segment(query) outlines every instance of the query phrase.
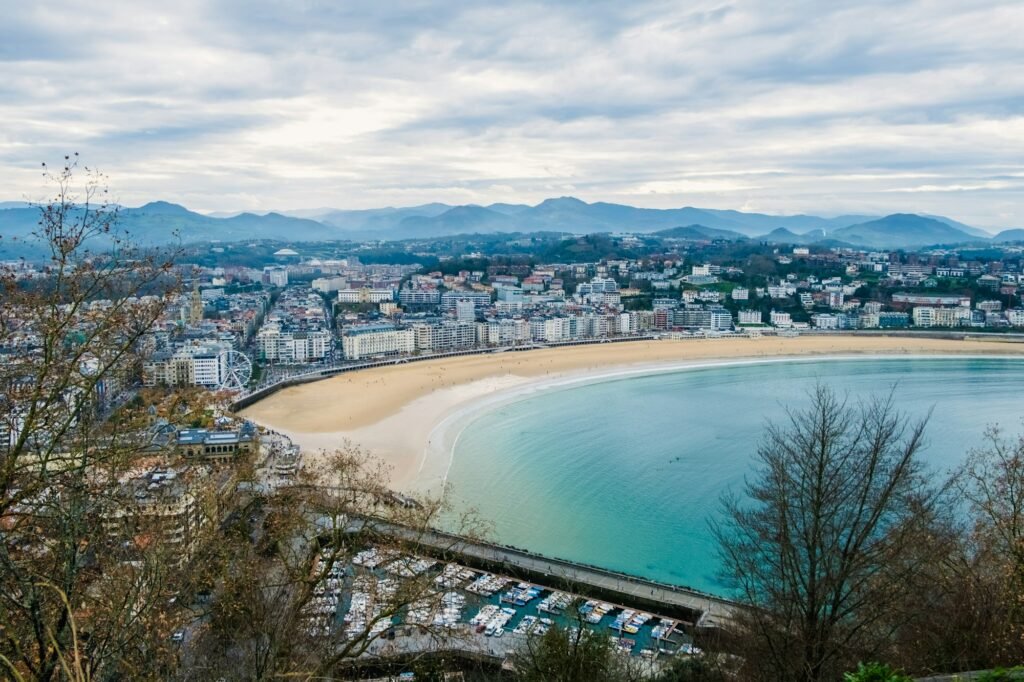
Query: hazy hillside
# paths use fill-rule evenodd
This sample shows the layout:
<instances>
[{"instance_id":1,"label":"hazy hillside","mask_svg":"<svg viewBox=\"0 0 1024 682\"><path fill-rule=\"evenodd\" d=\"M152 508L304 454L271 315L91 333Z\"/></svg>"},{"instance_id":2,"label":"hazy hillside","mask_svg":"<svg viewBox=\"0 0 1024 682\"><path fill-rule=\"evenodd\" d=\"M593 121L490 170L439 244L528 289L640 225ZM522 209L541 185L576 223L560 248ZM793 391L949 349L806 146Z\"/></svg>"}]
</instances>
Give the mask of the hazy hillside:
<instances>
[{"instance_id":1,"label":"hazy hillside","mask_svg":"<svg viewBox=\"0 0 1024 682\"><path fill-rule=\"evenodd\" d=\"M225 241L287 237L314 240L340 238L337 229L312 220L295 218L272 213L263 216L245 213L229 218L216 218L192 212L180 205L159 201L136 208L120 209L118 219L118 231L128 234L135 243L146 246L178 242ZM0 258L36 257L40 254L32 236L39 218L39 208L0 209ZM101 249L108 245L102 240L96 238L90 248Z\"/></svg>"},{"instance_id":2,"label":"hazy hillside","mask_svg":"<svg viewBox=\"0 0 1024 682\"><path fill-rule=\"evenodd\" d=\"M386 232L392 230L406 218L413 217L432 217L437 216L454 207L441 203L432 203L418 206L401 208L389 207L377 209L353 210L340 210L332 209L315 214L304 216L347 231L368 234Z\"/></svg>"},{"instance_id":3,"label":"hazy hillside","mask_svg":"<svg viewBox=\"0 0 1024 682\"><path fill-rule=\"evenodd\" d=\"M838 229L828 233L827 238L862 246L898 248L918 247L939 244L953 244L979 241L978 237L938 220L913 214L894 214L883 218Z\"/></svg>"},{"instance_id":4,"label":"hazy hillside","mask_svg":"<svg viewBox=\"0 0 1024 682\"><path fill-rule=\"evenodd\" d=\"M766 234L759 236L757 240L766 242L784 244L809 244L820 240L824 238L824 234L820 231L814 231L810 233L810 236L798 234L786 228L777 228Z\"/></svg>"},{"instance_id":5,"label":"hazy hillside","mask_svg":"<svg viewBox=\"0 0 1024 682\"><path fill-rule=\"evenodd\" d=\"M1007 229L999 233L993 237L993 242L1009 242L1024 241L1024 228Z\"/></svg>"},{"instance_id":6,"label":"hazy hillside","mask_svg":"<svg viewBox=\"0 0 1024 682\"><path fill-rule=\"evenodd\" d=\"M682 226L659 231L654 233L658 237L693 240L705 240L722 239L734 241L747 240L746 236L734 231L711 228L700 225L691 225L687 226Z\"/></svg>"},{"instance_id":7,"label":"hazy hillside","mask_svg":"<svg viewBox=\"0 0 1024 682\"><path fill-rule=\"evenodd\" d=\"M506 232L556 232L582 234L609 232L659 233L675 230L677 238L747 238L784 243L842 243L878 247L907 247L975 241L988 236L981 231L946 218L901 213L883 218L855 215L826 218L809 215L778 216L701 208L653 209L601 202L587 203L571 196L548 199L536 205L498 203L486 206L433 203L410 207L360 210L313 209L261 215L251 213L203 215L166 201L155 201L140 207L120 209L120 226L138 242L146 245L183 241L233 241L255 239L323 240L338 239L371 239L392 240ZM25 240L36 226L39 209L26 207L23 202L0 203L0 258L29 254L31 244L10 242Z\"/></svg>"},{"instance_id":8,"label":"hazy hillside","mask_svg":"<svg viewBox=\"0 0 1024 682\"><path fill-rule=\"evenodd\" d=\"M478 206L459 206L451 209L435 217L411 216L402 220L398 227L399 231L415 237L433 237L457 234L476 233L511 232L517 231L515 218Z\"/></svg>"}]
</instances>

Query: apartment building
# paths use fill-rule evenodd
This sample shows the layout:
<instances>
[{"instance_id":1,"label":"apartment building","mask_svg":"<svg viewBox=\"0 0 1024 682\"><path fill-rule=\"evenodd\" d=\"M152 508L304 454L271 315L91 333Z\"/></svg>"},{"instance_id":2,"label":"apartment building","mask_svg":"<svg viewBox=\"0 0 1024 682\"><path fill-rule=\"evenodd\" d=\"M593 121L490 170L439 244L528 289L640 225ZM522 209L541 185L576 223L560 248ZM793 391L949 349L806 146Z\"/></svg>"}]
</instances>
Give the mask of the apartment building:
<instances>
[{"instance_id":1,"label":"apartment building","mask_svg":"<svg viewBox=\"0 0 1024 682\"><path fill-rule=\"evenodd\" d=\"M738 324L743 325L758 325L763 323L763 316L760 310L740 310L738 313Z\"/></svg>"},{"instance_id":2,"label":"apartment building","mask_svg":"<svg viewBox=\"0 0 1024 682\"><path fill-rule=\"evenodd\" d=\"M268 323L257 333L256 344L260 359L264 361L283 363L305 363L323 360L327 355L332 345L331 333L325 330L312 330L286 331L280 324Z\"/></svg>"},{"instance_id":3,"label":"apartment building","mask_svg":"<svg viewBox=\"0 0 1024 682\"><path fill-rule=\"evenodd\" d=\"M311 288L316 291L324 293L331 293L348 288L348 283L346 278L342 277L332 277L328 278L318 278L313 280L311 284Z\"/></svg>"},{"instance_id":4,"label":"apartment building","mask_svg":"<svg viewBox=\"0 0 1024 682\"><path fill-rule=\"evenodd\" d=\"M399 303L404 306L433 306L440 304L441 294L438 289L417 289L405 288L398 291L398 297Z\"/></svg>"},{"instance_id":5,"label":"apartment building","mask_svg":"<svg viewBox=\"0 0 1024 682\"><path fill-rule=\"evenodd\" d=\"M512 345L530 341L530 323L524 319L509 319L490 320L477 325L477 341L482 345Z\"/></svg>"},{"instance_id":6,"label":"apartment building","mask_svg":"<svg viewBox=\"0 0 1024 682\"><path fill-rule=\"evenodd\" d=\"M441 310L450 310L454 309L459 301L471 301L477 310L489 307L491 304L491 294L486 292L464 291L450 291L445 293L441 296L440 303Z\"/></svg>"},{"instance_id":7,"label":"apartment building","mask_svg":"<svg viewBox=\"0 0 1024 682\"><path fill-rule=\"evenodd\" d=\"M130 479L123 484L122 495L113 498L105 497L101 507L101 516L104 530L114 543L137 542L140 546L151 547L153 542L159 543L159 547L176 555L178 565L183 564L197 548L205 529L217 520L217 507L215 487L211 475L203 467L155 467Z\"/></svg>"},{"instance_id":8,"label":"apartment building","mask_svg":"<svg viewBox=\"0 0 1024 682\"><path fill-rule=\"evenodd\" d=\"M340 303L377 303L394 300L395 294L394 289L372 289L365 287L358 289L342 289L338 291L337 300Z\"/></svg>"},{"instance_id":9,"label":"apartment building","mask_svg":"<svg viewBox=\"0 0 1024 682\"><path fill-rule=\"evenodd\" d=\"M226 343L212 343L200 345L187 345L172 351L159 351L151 354L143 363L143 384L148 387L161 386L183 386L192 385L213 388L220 386L226 371L224 351L231 349L231 345Z\"/></svg>"},{"instance_id":10,"label":"apartment building","mask_svg":"<svg viewBox=\"0 0 1024 682\"><path fill-rule=\"evenodd\" d=\"M411 353L416 350L416 338L413 329L398 329L393 325L364 325L347 328L342 338L344 358L353 360Z\"/></svg>"},{"instance_id":11,"label":"apartment building","mask_svg":"<svg viewBox=\"0 0 1024 682\"><path fill-rule=\"evenodd\" d=\"M264 268L262 278L264 283L274 287L286 287L289 281L287 268L280 266L269 266Z\"/></svg>"},{"instance_id":12,"label":"apartment building","mask_svg":"<svg viewBox=\"0 0 1024 682\"><path fill-rule=\"evenodd\" d=\"M476 344L476 326L473 322L465 321L446 321L439 324L426 324L414 325L413 330L415 337L415 347L417 351L435 352L471 348Z\"/></svg>"},{"instance_id":13,"label":"apartment building","mask_svg":"<svg viewBox=\"0 0 1024 682\"><path fill-rule=\"evenodd\" d=\"M969 308L959 306L955 307L942 307L918 306L913 309L912 316L914 326L923 327L957 327L971 320L971 312Z\"/></svg>"},{"instance_id":14,"label":"apartment building","mask_svg":"<svg viewBox=\"0 0 1024 682\"><path fill-rule=\"evenodd\" d=\"M708 306L687 305L674 311L674 326L678 327L694 329L721 330L732 329L733 321L731 313L723 307L717 306Z\"/></svg>"}]
</instances>

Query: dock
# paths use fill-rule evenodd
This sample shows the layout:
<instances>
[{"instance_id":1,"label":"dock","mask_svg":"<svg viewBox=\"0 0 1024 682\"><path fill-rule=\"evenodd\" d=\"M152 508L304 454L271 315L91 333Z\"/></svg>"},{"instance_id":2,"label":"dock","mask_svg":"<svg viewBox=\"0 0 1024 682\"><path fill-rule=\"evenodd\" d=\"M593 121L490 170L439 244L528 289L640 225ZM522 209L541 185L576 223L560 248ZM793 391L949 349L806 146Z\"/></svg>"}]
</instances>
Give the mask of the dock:
<instances>
[{"instance_id":1,"label":"dock","mask_svg":"<svg viewBox=\"0 0 1024 682\"><path fill-rule=\"evenodd\" d=\"M457 555L467 565L519 575L546 586L615 601L645 610L670 611L702 631L728 627L741 607L736 602L688 588L655 581L590 565L549 557L519 549L467 538L437 530L414 529L373 519L365 519L352 530L366 529L418 545L425 550L432 550L444 556Z\"/></svg>"}]
</instances>

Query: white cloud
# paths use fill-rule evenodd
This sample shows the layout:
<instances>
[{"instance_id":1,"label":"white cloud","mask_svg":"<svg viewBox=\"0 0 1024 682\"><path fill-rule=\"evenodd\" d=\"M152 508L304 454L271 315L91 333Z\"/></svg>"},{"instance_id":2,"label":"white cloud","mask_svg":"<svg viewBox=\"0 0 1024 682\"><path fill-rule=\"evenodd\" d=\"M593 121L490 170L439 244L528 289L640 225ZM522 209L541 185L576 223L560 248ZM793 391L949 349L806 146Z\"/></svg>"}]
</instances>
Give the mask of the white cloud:
<instances>
[{"instance_id":1,"label":"white cloud","mask_svg":"<svg viewBox=\"0 0 1024 682\"><path fill-rule=\"evenodd\" d=\"M203 210L262 210L311 206L362 207L442 201L537 201L566 189L588 200L617 200L652 206L697 205L785 212L938 212L985 226L1024 225L1024 187L1010 179L1024 172L1024 78L1014 66L1024 61L1024 7L1020 3L946 0L935 2L693 2L444 3L437 0L391 4L247 1L107 2L83 14L72 0L31 3L0 0L0 186L8 199L39 194L38 163L73 150L108 173L121 200L132 205L160 197Z\"/></svg>"}]
</instances>

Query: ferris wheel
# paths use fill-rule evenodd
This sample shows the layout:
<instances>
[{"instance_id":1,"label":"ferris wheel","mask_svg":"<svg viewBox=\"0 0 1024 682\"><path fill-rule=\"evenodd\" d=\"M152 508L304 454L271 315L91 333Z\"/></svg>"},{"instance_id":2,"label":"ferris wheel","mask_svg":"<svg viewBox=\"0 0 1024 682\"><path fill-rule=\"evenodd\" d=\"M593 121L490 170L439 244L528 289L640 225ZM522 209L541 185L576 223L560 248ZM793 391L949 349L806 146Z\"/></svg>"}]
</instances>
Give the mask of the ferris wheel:
<instances>
[{"instance_id":1,"label":"ferris wheel","mask_svg":"<svg viewBox=\"0 0 1024 682\"><path fill-rule=\"evenodd\" d=\"M225 349L219 355L219 362L221 369L221 381L219 385L220 390L242 391L248 384L252 377L253 370L250 358L243 353L232 349Z\"/></svg>"}]
</instances>

